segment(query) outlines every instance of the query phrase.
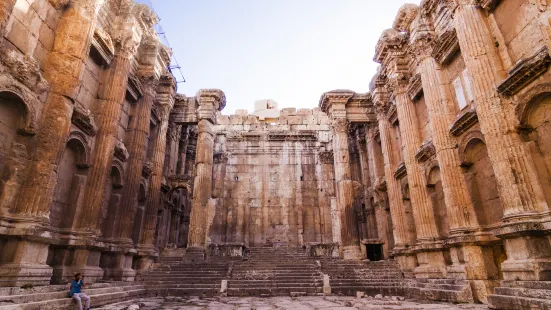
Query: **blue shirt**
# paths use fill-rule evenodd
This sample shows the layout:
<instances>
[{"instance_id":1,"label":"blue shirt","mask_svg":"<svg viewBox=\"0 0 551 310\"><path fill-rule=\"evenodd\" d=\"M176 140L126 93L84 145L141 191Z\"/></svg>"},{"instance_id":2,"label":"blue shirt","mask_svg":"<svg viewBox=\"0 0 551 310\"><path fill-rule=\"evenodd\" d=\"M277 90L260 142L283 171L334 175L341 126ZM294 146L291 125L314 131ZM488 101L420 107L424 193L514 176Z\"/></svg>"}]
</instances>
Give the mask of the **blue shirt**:
<instances>
[{"instance_id":1,"label":"blue shirt","mask_svg":"<svg viewBox=\"0 0 551 310\"><path fill-rule=\"evenodd\" d=\"M71 297L76 293L81 293L81 286L83 285L83 281L81 279L78 283L77 280L73 280L71 284L70 293L69 291L69 296Z\"/></svg>"}]
</instances>

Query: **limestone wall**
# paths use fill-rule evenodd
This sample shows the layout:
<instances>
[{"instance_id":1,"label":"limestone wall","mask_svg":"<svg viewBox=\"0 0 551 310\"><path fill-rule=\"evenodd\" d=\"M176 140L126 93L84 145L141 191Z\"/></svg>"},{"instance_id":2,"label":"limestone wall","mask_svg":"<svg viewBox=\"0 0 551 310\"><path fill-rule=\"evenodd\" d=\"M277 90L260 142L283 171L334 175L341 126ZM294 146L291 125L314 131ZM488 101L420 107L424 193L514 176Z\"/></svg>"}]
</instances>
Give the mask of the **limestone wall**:
<instances>
[{"instance_id":1,"label":"limestone wall","mask_svg":"<svg viewBox=\"0 0 551 310\"><path fill-rule=\"evenodd\" d=\"M250 246L258 246L269 244L295 246L311 242L328 242L332 240L331 232L330 197L334 196L333 158L326 158L331 149L332 134L327 115L318 109L310 110L283 109L280 116L274 124L260 121L254 116L233 115L229 116L219 115L214 129L215 135L225 137L216 144L225 144L219 149L224 149L228 159L215 164L214 184L223 183L218 197L218 204L212 238L214 242L243 243Z\"/></svg>"}]
</instances>

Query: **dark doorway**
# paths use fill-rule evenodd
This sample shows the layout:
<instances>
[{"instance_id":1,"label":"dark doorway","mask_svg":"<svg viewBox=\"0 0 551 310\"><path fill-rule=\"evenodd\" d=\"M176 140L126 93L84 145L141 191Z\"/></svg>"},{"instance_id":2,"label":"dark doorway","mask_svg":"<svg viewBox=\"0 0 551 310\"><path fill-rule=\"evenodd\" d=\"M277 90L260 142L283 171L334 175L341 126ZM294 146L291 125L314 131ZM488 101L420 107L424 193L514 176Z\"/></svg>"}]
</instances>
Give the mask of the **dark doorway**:
<instances>
[{"instance_id":1,"label":"dark doorway","mask_svg":"<svg viewBox=\"0 0 551 310\"><path fill-rule=\"evenodd\" d=\"M371 261L378 261L382 260L383 256L383 252L382 245L380 244L366 244L367 256L367 258Z\"/></svg>"}]
</instances>

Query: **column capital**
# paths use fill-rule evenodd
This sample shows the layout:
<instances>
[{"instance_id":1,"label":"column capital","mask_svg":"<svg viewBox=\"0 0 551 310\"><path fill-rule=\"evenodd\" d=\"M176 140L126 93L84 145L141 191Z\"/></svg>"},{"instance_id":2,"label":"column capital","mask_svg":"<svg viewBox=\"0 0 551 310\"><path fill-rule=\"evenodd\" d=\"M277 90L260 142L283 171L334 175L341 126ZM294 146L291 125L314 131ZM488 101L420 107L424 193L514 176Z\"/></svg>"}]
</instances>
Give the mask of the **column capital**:
<instances>
[{"instance_id":1,"label":"column capital","mask_svg":"<svg viewBox=\"0 0 551 310\"><path fill-rule=\"evenodd\" d=\"M337 119L333 119L331 123L333 128L335 132L340 133L344 133L348 134L349 124L348 120L345 118L335 118Z\"/></svg>"},{"instance_id":2,"label":"column capital","mask_svg":"<svg viewBox=\"0 0 551 310\"><path fill-rule=\"evenodd\" d=\"M198 105L197 112L197 116L198 120L205 119L209 120L210 122L214 123L216 111L222 111L226 104L226 99L225 95L223 91L218 89L202 89L197 92L196 97Z\"/></svg>"},{"instance_id":3,"label":"column capital","mask_svg":"<svg viewBox=\"0 0 551 310\"><path fill-rule=\"evenodd\" d=\"M411 27L410 43L412 47L411 51L412 51L413 56L417 58L417 60L421 60L427 57L431 57L435 46L434 42L436 38L436 36L434 32L434 28L430 19L431 18L422 12L417 19L413 23Z\"/></svg>"},{"instance_id":4,"label":"column capital","mask_svg":"<svg viewBox=\"0 0 551 310\"><path fill-rule=\"evenodd\" d=\"M346 118L346 111L345 109L346 105L355 94L355 92L348 90L334 90L329 92L324 93L321 97L318 105L322 111L332 118Z\"/></svg>"}]
</instances>

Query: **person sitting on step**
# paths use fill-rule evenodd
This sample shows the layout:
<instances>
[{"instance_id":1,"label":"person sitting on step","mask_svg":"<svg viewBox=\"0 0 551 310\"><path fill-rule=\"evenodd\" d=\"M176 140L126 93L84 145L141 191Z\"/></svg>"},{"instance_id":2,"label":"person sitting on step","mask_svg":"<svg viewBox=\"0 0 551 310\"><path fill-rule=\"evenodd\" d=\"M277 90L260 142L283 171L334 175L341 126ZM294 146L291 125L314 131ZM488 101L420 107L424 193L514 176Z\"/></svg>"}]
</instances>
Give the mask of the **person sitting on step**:
<instances>
[{"instance_id":1,"label":"person sitting on step","mask_svg":"<svg viewBox=\"0 0 551 310\"><path fill-rule=\"evenodd\" d=\"M76 309L79 310L83 310L82 304L82 300L84 300L86 305L84 309L89 310L90 308L90 297L86 295L87 294L81 292L81 289L84 288L84 277L81 273L77 273L74 275L74 279L71 283L71 286L69 294L70 297L75 300L76 304Z\"/></svg>"}]
</instances>

